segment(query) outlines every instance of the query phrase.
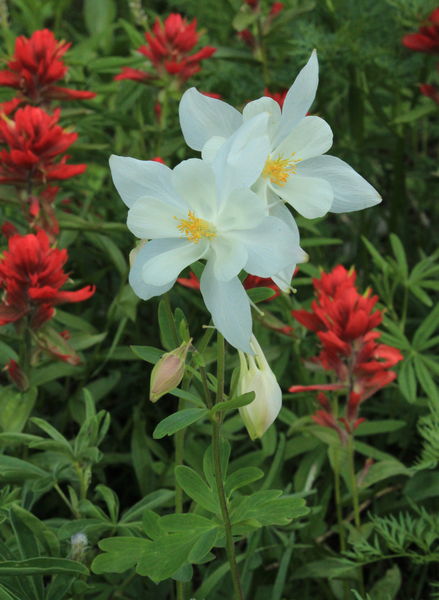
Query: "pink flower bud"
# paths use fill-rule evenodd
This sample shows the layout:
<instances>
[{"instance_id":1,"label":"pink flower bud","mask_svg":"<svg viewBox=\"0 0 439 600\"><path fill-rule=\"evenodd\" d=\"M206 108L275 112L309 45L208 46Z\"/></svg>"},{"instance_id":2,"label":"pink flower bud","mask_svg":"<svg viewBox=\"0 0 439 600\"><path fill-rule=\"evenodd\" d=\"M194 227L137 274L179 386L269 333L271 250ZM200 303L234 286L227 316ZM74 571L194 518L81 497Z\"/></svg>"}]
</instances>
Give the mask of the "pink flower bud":
<instances>
[{"instance_id":1,"label":"pink flower bud","mask_svg":"<svg viewBox=\"0 0 439 600\"><path fill-rule=\"evenodd\" d=\"M183 378L185 370L185 364L187 353L191 346L191 340L184 342L177 348L170 352L164 354L155 365L151 373L150 386L150 401L155 402L164 395L168 393L179 385Z\"/></svg>"}]
</instances>

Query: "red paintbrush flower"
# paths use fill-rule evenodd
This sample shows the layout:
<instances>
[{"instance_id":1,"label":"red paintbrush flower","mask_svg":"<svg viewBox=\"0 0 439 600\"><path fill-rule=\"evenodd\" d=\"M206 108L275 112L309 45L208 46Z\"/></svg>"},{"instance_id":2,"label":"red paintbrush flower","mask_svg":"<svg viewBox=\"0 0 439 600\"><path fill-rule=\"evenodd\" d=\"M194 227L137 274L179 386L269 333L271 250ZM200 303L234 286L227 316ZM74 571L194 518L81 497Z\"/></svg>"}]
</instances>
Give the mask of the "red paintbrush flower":
<instances>
[{"instance_id":1,"label":"red paintbrush flower","mask_svg":"<svg viewBox=\"0 0 439 600\"><path fill-rule=\"evenodd\" d=\"M47 234L42 230L35 234L22 235L14 235L9 238L8 250L4 252L0 264L0 286L4 291L3 299L0 305L0 325L5 325L9 323L17 323L26 318L31 329L36 330L53 317L55 305L67 302L79 302L90 298L95 292L95 286L88 286L76 291L64 291L60 289L69 279L63 268L68 258L67 250L62 250L50 247Z\"/></svg>"},{"instance_id":2,"label":"red paintbrush flower","mask_svg":"<svg viewBox=\"0 0 439 600\"><path fill-rule=\"evenodd\" d=\"M425 25L420 27L419 31L416 33L405 35L402 40L402 43L408 48L415 51L430 53L434 54L439 52L439 8L436 8L430 15L426 21Z\"/></svg>"},{"instance_id":3,"label":"red paintbrush flower","mask_svg":"<svg viewBox=\"0 0 439 600\"><path fill-rule=\"evenodd\" d=\"M55 110L51 116L39 107L26 106L17 110L13 120L0 114L0 143L9 146L0 151L0 183L9 183L29 185L29 183L44 183L54 180L66 179L84 172L86 168L86 164L74 165L67 165L66 161L68 157L64 156L56 162L59 155L66 151L77 138L77 134L73 132L68 132L58 125L60 110Z\"/></svg>"},{"instance_id":4,"label":"red paintbrush flower","mask_svg":"<svg viewBox=\"0 0 439 600\"><path fill-rule=\"evenodd\" d=\"M137 50L150 60L155 69L155 73L150 73L137 69L125 67L115 78L116 80L129 79L137 81L148 81L152 79L162 78L171 75L176 77L180 82L184 82L200 70L201 66L201 61L215 54L216 48L207 45L193 54L189 54L198 42L199 35L196 29L197 23L196 19L189 23L179 14L172 13L168 16L163 23L157 18L151 32L145 34L147 44Z\"/></svg>"},{"instance_id":5,"label":"red paintbrush flower","mask_svg":"<svg viewBox=\"0 0 439 600\"><path fill-rule=\"evenodd\" d=\"M379 297L370 295L370 290L361 296L355 286L356 274L354 270L347 271L343 266L338 266L329 273L323 273L320 279L314 279L313 283L317 297L312 303L310 311L302 310L292 311L293 316L308 329L316 333L321 343L321 352L311 360L325 370L333 372L336 376L336 383L305 386L292 386L289 392L299 392L307 390L336 390L345 389L350 395L355 394L360 403L395 379L396 373L388 370L403 358L400 352L396 349L378 342L379 332L373 331L382 321L382 313L374 308Z\"/></svg>"},{"instance_id":6,"label":"red paintbrush flower","mask_svg":"<svg viewBox=\"0 0 439 600\"><path fill-rule=\"evenodd\" d=\"M421 84L419 87L421 94L431 99L437 104L439 104L439 89L435 86L431 84Z\"/></svg>"},{"instance_id":7,"label":"red paintbrush flower","mask_svg":"<svg viewBox=\"0 0 439 600\"><path fill-rule=\"evenodd\" d=\"M57 41L53 33L47 29L35 31L29 39L24 36L20 36L16 39L14 56L7 64L7 69L0 71L0 85L11 87L17 89L26 101L39 104L55 99L63 100L76 99L89 99L95 97L96 93L85 91L74 90L57 86L53 84L66 76L68 68L64 63L62 57L66 52L71 44L63 41Z\"/></svg>"}]
</instances>

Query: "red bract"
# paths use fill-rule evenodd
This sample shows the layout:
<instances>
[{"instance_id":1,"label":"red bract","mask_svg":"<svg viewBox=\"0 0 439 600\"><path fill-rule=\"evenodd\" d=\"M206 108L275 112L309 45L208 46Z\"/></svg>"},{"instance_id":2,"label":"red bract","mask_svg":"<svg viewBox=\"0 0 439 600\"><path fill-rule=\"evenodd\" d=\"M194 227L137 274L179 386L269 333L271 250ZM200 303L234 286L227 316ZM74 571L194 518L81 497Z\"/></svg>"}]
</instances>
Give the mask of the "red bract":
<instances>
[{"instance_id":1,"label":"red bract","mask_svg":"<svg viewBox=\"0 0 439 600\"><path fill-rule=\"evenodd\" d=\"M29 106L17 110L13 120L0 115L0 143L9 146L0 152L0 183L6 183L23 184L27 186L31 183L44 183L48 181L66 179L84 172L86 168L86 164L74 165L67 165L66 161L68 157L64 156L56 163L57 157L68 149L77 138L77 134L73 132L68 132L58 125L60 110L55 110L51 116L40 108Z\"/></svg>"},{"instance_id":2,"label":"red bract","mask_svg":"<svg viewBox=\"0 0 439 600\"><path fill-rule=\"evenodd\" d=\"M439 89L434 86L435 85L427 84L421 84L419 87L421 94L432 99L436 104L439 104Z\"/></svg>"},{"instance_id":3,"label":"red bract","mask_svg":"<svg viewBox=\"0 0 439 600\"><path fill-rule=\"evenodd\" d=\"M332 371L337 377L337 383L309 386L292 386L289 391L296 392L308 390L331 390L344 389L350 394L355 393L361 402L395 379L396 373L388 370L404 358L397 349L378 343L379 332L373 331L382 321L382 312L374 309L378 296L370 296L370 290L361 296L355 286L356 273L353 269L349 271L338 265L332 272L322 274L321 278L312 280L318 298L312 302L311 311L301 310L292 311L293 316L303 325L318 335L322 348L319 354L311 360L325 370Z\"/></svg>"},{"instance_id":4,"label":"red bract","mask_svg":"<svg viewBox=\"0 0 439 600\"><path fill-rule=\"evenodd\" d=\"M406 47L414 51L424 52L433 54L439 52L439 8L436 8L430 15L427 20L425 25L420 27L419 31L417 33L409 34L403 37L402 42Z\"/></svg>"},{"instance_id":5,"label":"red bract","mask_svg":"<svg viewBox=\"0 0 439 600\"><path fill-rule=\"evenodd\" d=\"M0 71L0 85L11 87L19 90L25 100L38 104L54 99L66 100L71 99L92 99L96 94L92 92L74 90L57 86L53 84L65 76L68 69L61 58L72 44L57 40L51 31L45 29L34 32L29 39L24 36L20 36L16 39L14 56L7 64L8 69Z\"/></svg>"},{"instance_id":6,"label":"red bract","mask_svg":"<svg viewBox=\"0 0 439 600\"><path fill-rule=\"evenodd\" d=\"M127 79L138 81L146 81L171 75L176 77L180 82L184 82L200 70L201 66L201 61L215 54L216 48L207 45L193 54L189 54L198 42L199 35L196 30L197 24L196 19L189 23L179 14L172 13L168 16L163 23L157 18L151 32L144 33L147 43L137 50L150 60L155 69L156 73L152 74L141 70L125 67L120 74L115 77L116 80Z\"/></svg>"},{"instance_id":7,"label":"red bract","mask_svg":"<svg viewBox=\"0 0 439 600\"><path fill-rule=\"evenodd\" d=\"M88 286L76 291L64 291L59 289L68 281L68 275L64 272L63 267L68 258L67 250L62 250L50 247L47 234L43 231L39 231L36 235L32 234L24 235L14 235L9 238L8 251L3 252L3 257L0 263L0 286L4 291L3 300L0 305L0 325L5 325L9 323L17 323L26 317L31 329L36 330L53 317L55 305L67 302L78 302L90 298L95 292L95 286Z\"/></svg>"}]
</instances>

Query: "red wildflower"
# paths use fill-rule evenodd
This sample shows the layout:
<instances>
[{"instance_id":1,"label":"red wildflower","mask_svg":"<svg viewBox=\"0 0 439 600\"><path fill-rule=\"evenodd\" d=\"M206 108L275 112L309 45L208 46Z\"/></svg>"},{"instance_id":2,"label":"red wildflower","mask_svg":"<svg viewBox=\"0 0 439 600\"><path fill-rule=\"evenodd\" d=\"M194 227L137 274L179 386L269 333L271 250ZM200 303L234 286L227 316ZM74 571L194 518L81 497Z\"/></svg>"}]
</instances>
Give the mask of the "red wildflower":
<instances>
[{"instance_id":1,"label":"red wildflower","mask_svg":"<svg viewBox=\"0 0 439 600\"><path fill-rule=\"evenodd\" d=\"M421 26L417 33L409 34L403 37L402 42L406 47L414 51L424 52L434 54L439 52L439 8L436 8L430 15L426 21L425 25Z\"/></svg>"},{"instance_id":2,"label":"red wildflower","mask_svg":"<svg viewBox=\"0 0 439 600\"><path fill-rule=\"evenodd\" d=\"M279 14L283 9L284 8L284 4L281 2L274 2L271 7L270 10L270 14L271 16L275 16Z\"/></svg>"},{"instance_id":3,"label":"red wildflower","mask_svg":"<svg viewBox=\"0 0 439 600\"><path fill-rule=\"evenodd\" d=\"M15 235L9 238L8 251L4 252L0 264L0 286L4 291L4 296L0 306L0 325L18 322L26 316L29 320L30 329L37 329L52 317L54 313L54 306L61 303L82 301L91 297L95 291L95 286L88 286L76 291L63 291L59 289L68 281L68 275L64 272L63 267L68 258L67 250L62 250L50 248L47 234L40 230L37 234Z\"/></svg>"},{"instance_id":4,"label":"red wildflower","mask_svg":"<svg viewBox=\"0 0 439 600\"><path fill-rule=\"evenodd\" d=\"M429 84L421 84L419 87L421 94L432 99L436 104L439 104L439 90L436 86Z\"/></svg>"},{"instance_id":5,"label":"red wildflower","mask_svg":"<svg viewBox=\"0 0 439 600\"><path fill-rule=\"evenodd\" d=\"M264 96L269 97L278 102L279 105L282 109L288 90L286 89L281 92L270 92L266 87L264 90Z\"/></svg>"},{"instance_id":6,"label":"red wildflower","mask_svg":"<svg viewBox=\"0 0 439 600\"><path fill-rule=\"evenodd\" d=\"M38 104L54 99L66 100L71 99L92 99L96 94L92 92L74 90L57 86L53 84L66 76L68 68L63 62L62 57L66 52L71 44L63 41L57 41L51 31L45 29L34 32L29 39L24 36L20 36L16 39L14 56L7 64L8 69L0 71L0 85L16 88L26 100Z\"/></svg>"},{"instance_id":7,"label":"red wildflower","mask_svg":"<svg viewBox=\"0 0 439 600\"><path fill-rule=\"evenodd\" d=\"M238 37L249 47L253 49L256 47L257 43L255 37L252 32L248 29L244 29L244 30L238 32Z\"/></svg>"},{"instance_id":8,"label":"red wildflower","mask_svg":"<svg viewBox=\"0 0 439 600\"><path fill-rule=\"evenodd\" d=\"M320 353L311 360L325 370L335 372L337 383L311 386L292 386L289 391L294 392L309 390L327 390L346 389L350 394L354 393L361 402L395 379L396 374L388 370L404 358L397 349L378 343L379 332L373 331L382 321L382 312L373 308L379 297L370 295L370 290L361 296L355 286L356 273L353 269L349 271L338 265L332 272L322 274L321 278L313 280L317 298L311 305L311 311L301 310L292 311L293 316L303 325L317 334L322 346Z\"/></svg>"},{"instance_id":9,"label":"red wildflower","mask_svg":"<svg viewBox=\"0 0 439 600\"><path fill-rule=\"evenodd\" d=\"M175 76L180 82L184 82L198 72L201 67L201 61L215 54L216 48L207 45L193 54L189 54L198 42L199 35L196 29L197 23L196 19L189 23L179 14L172 13L168 16L163 23L157 18L151 32L144 33L147 43L137 50L150 60L155 69L155 74L136 69L126 67L114 78L117 80L130 79L137 81L147 81L153 79L166 77L170 75Z\"/></svg>"},{"instance_id":10,"label":"red wildflower","mask_svg":"<svg viewBox=\"0 0 439 600\"><path fill-rule=\"evenodd\" d=\"M68 132L58 125L60 110L55 110L51 116L39 107L26 106L17 110L13 120L0 115L0 142L7 145L8 149L0 150L0 183L30 184L29 182L38 183L69 178L85 171L87 165L67 165L66 161L68 157L64 155L58 162L54 162L60 154L66 151L77 138L77 133Z\"/></svg>"}]
</instances>

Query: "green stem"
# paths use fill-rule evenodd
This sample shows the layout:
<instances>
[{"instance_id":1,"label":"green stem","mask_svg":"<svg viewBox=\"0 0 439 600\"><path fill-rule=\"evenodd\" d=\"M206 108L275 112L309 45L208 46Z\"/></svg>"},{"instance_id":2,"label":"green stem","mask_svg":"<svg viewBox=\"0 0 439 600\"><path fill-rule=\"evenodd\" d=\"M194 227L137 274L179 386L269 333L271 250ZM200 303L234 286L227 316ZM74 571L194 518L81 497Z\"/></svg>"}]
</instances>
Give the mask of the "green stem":
<instances>
[{"instance_id":1,"label":"green stem","mask_svg":"<svg viewBox=\"0 0 439 600\"><path fill-rule=\"evenodd\" d=\"M340 546L340 551L342 552L346 550L346 543L344 526L343 522L342 507L341 491L340 464L340 456L339 447L337 447L335 451L334 470L334 490L338 531Z\"/></svg>"},{"instance_id":2,"label":"green stem","mask_svg":"<svg viewBox=\"0 0 439 600\"><path fill-rule=\"evenodd\" d=\"M54 488L57 492L58 494L70 510L72 513L75 519L79 519L81 515L76 511L69 500L60 487L57 483L55 483Z\"/></svg>"},{"instance_id":3,"label":"green stem","mask_svg":"<svg viewBox=\"0 0 439 600\"><path fill-rule=\"evenodd\" d=\"M356 479L355 469L354 454L353 437L351 434L348 439L348 444L347 448L348 452L349 470L349 475L351 486L352 500L353 504L354 520L355 526L359 529L361 525L360 513L359 496L357 484Z\"/></svg>"},{"instance_id":4,"label":"green stem","mask_svg":"<svg viewBox=\"0 0 439 600\"><path fill-rule=\"evenodd\" d=\"M173 342L176 348L179 344L179 338L171 305L169 292L163 294L163 301L167 317L170 324L173 338Z\"/></svg>"},{"instance_id":5,"label":"green stem","mask_svg":"<svg viewBox=\"0 0 439 600\"><path fill-rule=\"evenodd\" d=\"M236 558L231 524L224 487L222 470L221 466L220 441L221 415L213 417L212 426L212 449L214 462L215 478L225 533L226 543L226 551L229 562L234 591L234 596L235 600L244 600ZM217 346L217 386L216 403L222 402L224 394L225 351L223 336L218 331Z\"/></svg>"}]
</instances>

